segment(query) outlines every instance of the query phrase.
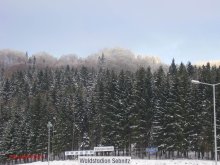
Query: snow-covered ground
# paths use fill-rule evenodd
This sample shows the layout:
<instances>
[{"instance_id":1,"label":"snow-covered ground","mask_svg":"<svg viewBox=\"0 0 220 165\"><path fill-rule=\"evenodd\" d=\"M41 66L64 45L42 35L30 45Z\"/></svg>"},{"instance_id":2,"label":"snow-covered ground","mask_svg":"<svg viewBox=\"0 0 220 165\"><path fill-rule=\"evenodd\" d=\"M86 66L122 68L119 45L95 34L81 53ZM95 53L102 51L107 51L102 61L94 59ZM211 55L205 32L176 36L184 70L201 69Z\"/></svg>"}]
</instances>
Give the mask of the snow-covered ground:
<instances>
[{"instance_id":1,"label":"snow-covered ground","mask_svg":"<svg viewBox=\"0 0 220 165\"><path fill-rule=\"evenodd\" d=\"M215 163L214 161L196 160L152 160L134 159L131 161L131 165L214 165ZM49 164L52 165L78 165L78 161L74 160L76 161L71 160L67 160L65 161L51 161ZM27 165L48 165L48 163L49 162L33 162L35 163L24 164ZM220 161L219 160L218 165L220 165Z\"/></svg>"}]
</instances>

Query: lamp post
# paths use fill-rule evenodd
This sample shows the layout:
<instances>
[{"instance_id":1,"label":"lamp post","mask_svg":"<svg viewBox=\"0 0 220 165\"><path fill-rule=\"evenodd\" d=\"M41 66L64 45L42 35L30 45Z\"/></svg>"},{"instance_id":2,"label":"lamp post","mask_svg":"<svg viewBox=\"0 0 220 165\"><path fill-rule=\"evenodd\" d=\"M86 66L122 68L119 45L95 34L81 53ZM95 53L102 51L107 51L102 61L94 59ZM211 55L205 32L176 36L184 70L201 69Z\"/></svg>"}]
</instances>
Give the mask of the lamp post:
<instances>
[{"instance_id":1,"label":"lamp post","mask_svg":"<svg viewBox=\"0 0 220 165\"><path fill-rule=\"evenodd\" d=\"M52 126L52 146L51 144L52 148L51 146L52 150L51 148L52 152L52 159L53 157L52 161L54 158L54 151L55 141L55 137L56 129L55 131L56 121L56 117L53 117L54 122Z\"/></svg>"},{"instance_id":2,"label":"lamp post","mask_svg":"<svg viewBox=\"0 0 220 165\"><path fill-rule=\"evenodd\" d=\"M195 84L201 84L205 85L212 86L213 90L213 104L214 118L214 143L215 157L215 165L217 165L217 142L216 127L216 115L215 100L215 86L220 85L220 83L214 84L212 84L201 82L197 80L192 80L191 82Z\"/></svg>"},{"instance_id":3,"label":"lamp post","mask_svg":"<svg viewBox=\"0 0 220 165\"><path fill-rule=\"evenodd\" d=\"M53 126L50 121L49 121L47 125L48 131L48 165L49 165L50 157L50 128Z\"/></svg>"}]
</instances>

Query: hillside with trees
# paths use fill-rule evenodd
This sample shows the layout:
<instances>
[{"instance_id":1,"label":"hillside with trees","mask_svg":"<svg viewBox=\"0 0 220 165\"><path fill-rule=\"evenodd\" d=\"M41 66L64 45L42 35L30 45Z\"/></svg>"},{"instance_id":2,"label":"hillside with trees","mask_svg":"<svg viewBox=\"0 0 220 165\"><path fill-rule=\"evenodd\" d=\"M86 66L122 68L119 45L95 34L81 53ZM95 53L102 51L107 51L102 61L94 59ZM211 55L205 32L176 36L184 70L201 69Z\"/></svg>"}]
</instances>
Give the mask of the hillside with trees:
<instances>
[{"instance_id":1,"label":"hillside with trees","mask_svg":"<svg viewBox=\"0 0 220 165\"><path fill-rule=\"evenodd\" d=\"M49 120L53 124L52 135L52 147L54 154L58 154L64 151L74 150L93 149L94 146L108 146L112 145L116 148L129 151L132 146L136 148L145 148L148 146L158 146L159 150L161 154L165 153L172 154L175 150L180 155L186 155L190 151L195 151L199 157L203 157L205 152L210 152L213 158L213 115L212 88L208 86L198 85L191 84L191 80L194 79L209 83L215 83L220 82L220 67L212 66L208 63L200 67L190 64L184 65L183 63L176 65L174 59L169 66L160 66L157 68L146 67L144 63L135 69L121 69L115 66L109 67L111 63L107 63L108 55L102 54L97 57L97 64L92 67L86 65L86 60L79 65L71 65L71 59L69 65L58 65L57 67L46 65L54 63L58 64L57 60L48 55L48 59L43 59L38 61L38 56L29 58L27 54L22 54L14 58L10 59L11 56L0 57L6 59L8 66L19 60L24 68L15 70L9 74L7 69L11 68L4 64L0 73L0 152L7 154L16 154L47 153L47 124ZM216 104L218 116L220 111L220 88L216 86ZM72 63L81 61L76 57L71 56Z\"/></svg>"},{"instance_id":2,"label":"hillside with trees","mask_svg":"<svg viewBox=\"0 0 220 165\"><path fill-rule=\"evenodd\" d=\"M151 67L152 71L158 69L161 65L165 66L158 57L150 56L146 56L136 55L132 52L126 49L118 48L112 49L104 49L97 53L91 55L85 58L81 58L74 54L69 54L63 55L59 58L55 58L54 56L50 54L45 52L41 52L30 55L26 52L17 51L8 49L0 50L0 68L6 70L9 74L17 70L21 70L26 69L30 67L45 68L47 67L52 68L60 67L69 65L70 67L79 68L83 66L87 66L88 68L92 68L96 70L99 69L99 65L100 59L104 54L105 58L105 64L106 68L112 69L116 71L116 72L120 72L120 70L136 71L140 67L145 67L143 68Z\"/></svg>"}]
</instances>

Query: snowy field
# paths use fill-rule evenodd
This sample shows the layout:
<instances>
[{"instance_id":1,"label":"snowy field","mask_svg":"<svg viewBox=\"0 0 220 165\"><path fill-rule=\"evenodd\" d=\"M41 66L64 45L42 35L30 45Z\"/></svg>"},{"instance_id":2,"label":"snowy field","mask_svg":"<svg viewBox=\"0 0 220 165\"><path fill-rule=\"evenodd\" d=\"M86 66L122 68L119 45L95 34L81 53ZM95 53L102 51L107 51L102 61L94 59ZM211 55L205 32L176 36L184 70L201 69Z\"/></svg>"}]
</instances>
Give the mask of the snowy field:
<instances>
[{"instance_id":1,"label":"snowy field","mask_svg":"<svg viewBox=\"0 0 220 165\"><path fill-rule=\"evenodd\" d=\"M196 160L142 160L134 159L131 161L131 165L214 165L215 163L214 161ZM52 165L78 165L78 161L75 161L67 160L65 161L51 161L49 164ZM24 164L27 165L48 165L48 163L49 162L33 162L35 163ZM220 162L218 162L218 165L220 165Z\"/></svg>"}]
</instances>

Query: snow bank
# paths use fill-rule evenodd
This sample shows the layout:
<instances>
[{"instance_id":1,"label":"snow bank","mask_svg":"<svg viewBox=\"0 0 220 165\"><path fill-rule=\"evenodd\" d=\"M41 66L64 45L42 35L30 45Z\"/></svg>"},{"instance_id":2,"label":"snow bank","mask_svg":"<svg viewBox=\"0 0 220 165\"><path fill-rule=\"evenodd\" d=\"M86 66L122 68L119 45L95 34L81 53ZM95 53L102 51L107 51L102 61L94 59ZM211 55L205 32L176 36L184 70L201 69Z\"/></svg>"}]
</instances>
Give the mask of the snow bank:
<instances>
[{"instance_id":1,"label":"snow bank","mask_svg":"<svg viewBox=\"0 0 220 165\"><path fill-rule=\"evenodd\" d=\"M131 161L131 165L214 165L214 161L196 160L146 160L140 159L142 160L136 159ZM49 165L78 165L78 161L74 160L68 160L64 161L50 161ZM35 162L33 163L29 163L24 165L48 165L48 162ZM220 162L218 162L218 165L220 165Z\"/></svg>"}]
</instances>

